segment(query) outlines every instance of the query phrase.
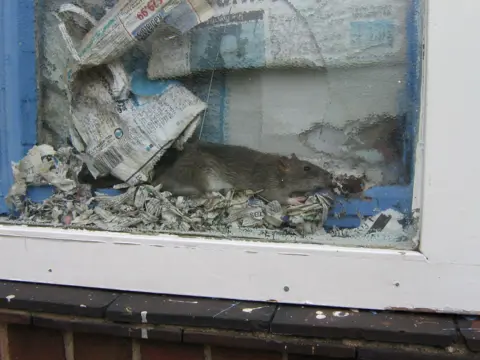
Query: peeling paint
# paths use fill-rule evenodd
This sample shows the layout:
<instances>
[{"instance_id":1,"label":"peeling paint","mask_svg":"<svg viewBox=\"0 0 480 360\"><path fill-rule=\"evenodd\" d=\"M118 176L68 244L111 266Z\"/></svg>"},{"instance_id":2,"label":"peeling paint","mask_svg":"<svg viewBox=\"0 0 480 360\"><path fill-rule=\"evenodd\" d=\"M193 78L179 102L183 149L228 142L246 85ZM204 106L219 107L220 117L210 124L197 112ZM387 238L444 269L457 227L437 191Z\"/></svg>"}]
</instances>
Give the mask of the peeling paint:
<instances>
[{"instance_id":1,"label":"peeling paint","mask_svg":"<svg viewBox=\"0 0 480 360\"><path fill-rule=\"evenodd\" d=\"M317 311L316 314L316 318L320 320L322 320L326 318L326 315L321 311Z\"/></svg>"},{"instance_id":2,"label":"peeling paint","mask_svg":"<svg viewBox=\"0 0 480 360\"><path fill-rule=\"evenodd\" d=\"M140 316L141 314L141 320L142 324L144 324L148 323L147 316L148 312L147 314L147 311L141 311Z\"/></svg>"},{"instance_id":3,"label":"peeling paint","mask_svg":"<svg viewBox=\"0 0 480 360\"><path fill-rule=\"evenodd\" d=\"M194 304L198 304L198 301L190 301L176 300L170 299L167 301L175 303L183 303Z\"/></svg>"},{"instance_id":4,"label":"peeling paint","mask_svg":"<svg viewBox=\"0 0 480 360\"><path fill-rule=\"evenodd\" d=\"M140 316L141 314L141 320L142 324L146 324L148 323L147 316L147 311L141 311ZM141 335L142 339L148 339L148 329L144 327L142 327L141 331Z\"/></svg>"},{"instance_id":5,"label":"peeling paint","mask_svg":"<svg viewBox=\"0 0 480 360\"><path fill-rule=\"evenodd\" d=\"M16 295L8 295L7 297L6 295L6 300L10 303L13 298L14 300L15 296Z\"/></svg>"},{"instance_id":6,"label":"peeling paint","mask_svg":"<svg viewBox=\"0 0 480 360\"><path fill-rule=\"evenodd\" d=\"M242 309L243 312L248 313L252 313L253 311L269 307L267 306L261 306L263 307L251 308L246 308Z\"/></svg>"}]
</instances>

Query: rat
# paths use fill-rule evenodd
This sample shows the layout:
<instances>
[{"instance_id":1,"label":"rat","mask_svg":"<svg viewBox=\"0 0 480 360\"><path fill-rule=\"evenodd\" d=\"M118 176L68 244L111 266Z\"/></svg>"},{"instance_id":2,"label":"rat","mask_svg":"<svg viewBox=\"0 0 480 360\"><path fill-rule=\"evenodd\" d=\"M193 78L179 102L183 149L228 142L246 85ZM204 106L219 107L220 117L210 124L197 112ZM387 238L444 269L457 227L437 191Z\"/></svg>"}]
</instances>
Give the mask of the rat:
<instances>
[{"instance_id":1,"label":"rat","mask_svg":"<svg viewBox=\"0 0 480 360\"><path fill-rule=\"evenodd\" d=\"M263 190L259 195L270 201L276 200L283 204L297 205L301 200L291 195L311 192L317 189L333 188L333 177L331 173L309 162L301 160L294 154L289 157L257 151L243 146L218 144L203 142L186 143L184 150L178 152L176 160L165 166L159 166L155 169L151 185L163 184L163 189L177 196L198 196L213 192L232 189L239 190L251 190L256 191Z\"/></svg>"}]
</instances>

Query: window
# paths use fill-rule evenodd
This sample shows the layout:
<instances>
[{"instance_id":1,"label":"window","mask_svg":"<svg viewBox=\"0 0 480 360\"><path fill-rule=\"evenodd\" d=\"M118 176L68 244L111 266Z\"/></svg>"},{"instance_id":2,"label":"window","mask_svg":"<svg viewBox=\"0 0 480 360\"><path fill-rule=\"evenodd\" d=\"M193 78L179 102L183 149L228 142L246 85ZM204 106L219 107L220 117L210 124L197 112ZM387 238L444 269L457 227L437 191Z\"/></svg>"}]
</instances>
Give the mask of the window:
<instances>
[{"instance_id":1,"label":"window","mask_svg":"<svg viewBox=\"0 0 480 360\"><path fill-rule=\"evenodd\" d=\"M6 200L21 213L13 220L36 224L146 233L194 233L227 238L409 249L417 248L419 204L412 204L420 98L423 1L415 0L353 0L347 3L306 1L206 1L165 3L155 0L133 3L98 0L68 1L46 0L36 8L38 55L39 103L37 145L18 167L15 184ZM112 192L111 185L123 183L130 187Z\"/></svg>"},{"instance_id":2,"label":"window","mask_svg":"<svg viewBox=\"0 0 480 360\"><path fill-rule=\"evenodd\" d=\"M5 17L30 19L24 29L16 25L14 40L6 39L4 51L11 51L18 42L31 48L13 53L28 71L6 62L5 121L2 132L2 173L31 150L28 156L2 184L18 186L7 198L17 211L2 217L0 277L77 285L169 293L373 308L427 308L448 312L446 302L465 312L478 311L470 299L457 299L441 287L441 280L468 295L466 271L475 271L474 228L465 221L472 216L464 189L452 196L451 191L458 187L440 164L465 174L464 184L473 187L475 168L468 168L470 153L464 148L475 141L465 130L474 101L467 96L445 90L444 80L450 84L473 84L478 76L460 68L455 76L445 70L447 48L467 65L473 50L464 46L477 24L471 15L480 5L464 0L450 10L445 0L435 2L408 0L380 0L337 2L260 1L256 2L208 1L171 2L145 1L145 7L125 6L123 16L111 16L122 6L109 1L79 0L74 4L45 0L33 11L33 3L25 0L23 5L4 4ZM33 29L27 31L34 14L37 20L37 44L38 116L34 116ZM468 35L454 39L442 23L446 16ZM463 129L447 126L447 113ZM23 88L14 84L19 79L30 79ZM455 204L458 212L454 215L444 209ZM111 187L127 181L129 188ZM462 215L462 226L452 224ZM359 293L354 300L345 295Z\"/></svg>"}]
</instances>

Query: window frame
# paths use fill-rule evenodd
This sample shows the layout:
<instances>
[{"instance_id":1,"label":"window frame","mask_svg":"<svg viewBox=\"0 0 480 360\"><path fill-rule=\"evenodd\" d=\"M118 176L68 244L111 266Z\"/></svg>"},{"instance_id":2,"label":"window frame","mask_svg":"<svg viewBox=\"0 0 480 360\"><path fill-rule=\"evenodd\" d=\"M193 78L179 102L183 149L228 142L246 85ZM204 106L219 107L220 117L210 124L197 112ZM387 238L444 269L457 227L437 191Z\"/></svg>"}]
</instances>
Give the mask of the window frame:
<instances>
[{"instance_id":1,"label":"window frame","mask_svg":"<svg viewBox=\"0 0 480 360\"><path fill-rule=\"evenodd\" d=\"M468 120L476 115L475 88L480 82L480 72L474 73L476 56L480 51L474 47L480 24L474 15L480 13L480 3L476 0L427 0L424 78L419 140L416 151L416 171L414 187L414 204L421 204L421 235L419 251L386 250L301 244L286 244L215 239L191 236L187 237L163 234L153 236L106 232L6 225L0 225L0 279L146 292L261 301L375 309L414 310L480 314L480 259L476 255L480 250L479 236L476 227L476 205L472 200L470 189L474 189L480 170L473 147L478 126ZM20 118L19 87L14 85L19 68L9 74L10 61L4 63L6 77L3 101L0 105L0 115L7 117L7 123L14 124L11 117ZM5 20L2 50L12 59L18 58L18 32L6 34ZM4 19L9 16L19 19L19 6L8 0L1 4ZM20 159L21 151L13 146L8 159ZM448 72L456 58L463 66ZM460 175L463 186L460 190L454 168ZM15 136L1 138L12 145ZM462 37L454 35L451 29L460 29ZM15 134L18 129L6 128L7 134ZM448 123L451 118L455 119L455 128Z\"/></svg>"}]
</instances>

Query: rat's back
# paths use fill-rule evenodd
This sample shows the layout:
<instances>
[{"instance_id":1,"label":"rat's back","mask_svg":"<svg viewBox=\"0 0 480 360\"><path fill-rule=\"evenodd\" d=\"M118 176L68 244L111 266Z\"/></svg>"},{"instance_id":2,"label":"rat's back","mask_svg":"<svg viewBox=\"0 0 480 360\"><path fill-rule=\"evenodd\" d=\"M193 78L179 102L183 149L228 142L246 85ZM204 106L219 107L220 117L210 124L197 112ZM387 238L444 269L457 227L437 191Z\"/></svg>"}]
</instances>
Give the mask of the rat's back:
<instances>
[{"instance_id":1,"label":"rat's back","mask_svg":"<svg viewBox=\"0 0 480 360\"><path fill-rule=\"evenodd\" d=\"M203 159L199 162L203 167L203 172L206 176L206 185L207 191L218 191L222 189L227 189L234 188L238 190L261 190L264 186L265 180L272 172L272 163L274 167L276 155L267 154L241 146L233 145L224 145L209 143L198 143L196 149L196 153Z\"/></svg>"},{"instance_id":2,"label":"rat's back","mask_svg":"<svg viewBox=\"0 0 480 360\"><path fill-rule=\"evenodd\" d=\"M185 145L184 150L178 154L178 158L172 165L158 173L154 180L154 184L163 183L164 189L178 195L197 195L208 192L232 189L244 190L248 189L257 190L262 188L266 176L272 172L270 168L275 156L270 154L266 154L241 146L227 145L199 142Z\"/></svg>"}]
</instances>

